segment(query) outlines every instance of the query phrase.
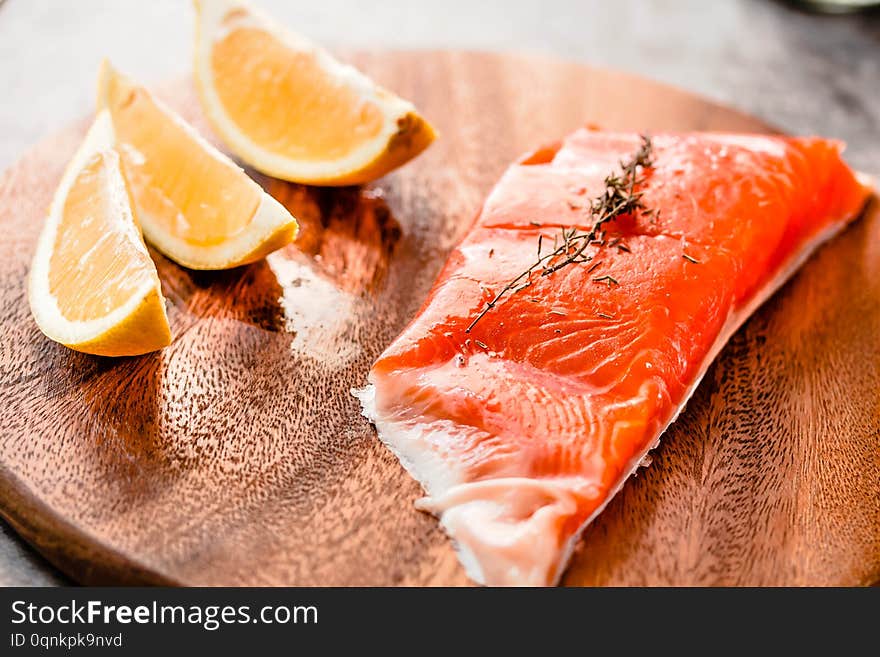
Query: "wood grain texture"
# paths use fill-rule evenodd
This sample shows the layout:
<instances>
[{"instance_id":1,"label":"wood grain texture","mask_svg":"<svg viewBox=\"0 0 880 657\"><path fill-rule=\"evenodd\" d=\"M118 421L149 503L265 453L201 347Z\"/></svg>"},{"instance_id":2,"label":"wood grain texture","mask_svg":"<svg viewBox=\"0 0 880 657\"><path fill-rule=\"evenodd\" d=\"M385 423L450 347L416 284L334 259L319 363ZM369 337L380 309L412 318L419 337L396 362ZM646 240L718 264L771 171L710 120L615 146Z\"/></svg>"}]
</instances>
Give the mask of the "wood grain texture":
<instances>
[{"instance_id":1,"label":"wood grain texture","mask_svg":"<svg viewBox=\"0 0 880 657\"><path fill-rule=\"evenodd\" d=\"M366 189L316 190L259 177L260 182L303 220L298 244L247 267L216 273L186 271L154 253L168 300L174 343L157 355L114 360L77 354L45 339L29 317L24 281L44 213L63 168L86 128L85 121L43 142L0 178L2 340L0 350L0 510L14 528L78 582L262 585L466 584L466 579L437 523L411 506L421 491L375 437L348 390L363 384L370 364L416 311L451 246L463 235L488 190L512 157L590 121L608 128L766 131L759 122L676 90L631 77L538 57L440 52L352 53L351 59L376 79L415 101L441 131L441 139L415 162ZM819 253L735 335L646 469L625 488L587 532L564 582L568 584L863 584L880 576L880 217L876 208ZM208 134L188 80L159 90L163 97Z\"/></svg>"}]
</instances>

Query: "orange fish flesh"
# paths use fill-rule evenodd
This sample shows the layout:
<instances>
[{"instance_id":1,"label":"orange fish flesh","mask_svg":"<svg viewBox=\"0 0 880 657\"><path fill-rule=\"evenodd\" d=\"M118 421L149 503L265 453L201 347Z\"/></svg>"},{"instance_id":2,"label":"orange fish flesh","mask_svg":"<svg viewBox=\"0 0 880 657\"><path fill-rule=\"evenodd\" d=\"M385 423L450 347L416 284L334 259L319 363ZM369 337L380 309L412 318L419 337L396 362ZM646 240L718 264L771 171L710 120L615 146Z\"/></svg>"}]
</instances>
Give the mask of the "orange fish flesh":
<instances>
[{"instance_id":1,"label":"orange fish flesh","mask_svg":"<svg viewBox=\"0 0 880 657\"><path fill-rule=\"evenodd\" d=\"M429 493L418 506L438 515L471 579L490 585L549 585L559 580L580 532L607 504L679 414L718 352L742 323L801 265L811 252L858 215L870 191L841 159L842 144L825 139L707 133L654 135L652 166L643 169L636 190L645 208L609 221L582 256L591 258L543 275L541 267L522 280L531 284L501 296L494 308L485 309L504 287L536 262L539 238L546 252L559 247L565 229L591 230L590 204L606 188L605 178L638 150L641 136L580 129L555 146L534 152L511 166L494 188L469 234L452 253L418 314L371 368L368 387L356 393L380 437Z\"/></svg>"}]
</instances>

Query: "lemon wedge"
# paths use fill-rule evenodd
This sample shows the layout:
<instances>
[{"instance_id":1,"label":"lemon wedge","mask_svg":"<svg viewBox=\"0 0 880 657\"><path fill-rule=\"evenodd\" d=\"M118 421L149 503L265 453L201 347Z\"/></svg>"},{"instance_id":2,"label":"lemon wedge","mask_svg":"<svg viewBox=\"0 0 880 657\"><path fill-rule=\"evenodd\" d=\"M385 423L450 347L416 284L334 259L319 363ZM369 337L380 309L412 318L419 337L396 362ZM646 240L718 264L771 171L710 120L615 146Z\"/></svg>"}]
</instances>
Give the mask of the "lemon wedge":
<instances>
[{"instance_id":1,"label":"lemon wedge","mask_svg":"<svg viewBox=\"0 0 880 657\"><path fill-rule=\"evenodd\" d=\"M159 349L169 344L171 337L158 275L142 239L118 154L115 150L112 123L107 112L100 112L79 149L66 169L55 195L39 239L29 275L28 297L32 313L40 329L50 338L73 349L92 354L111 356L139 355Z\"/></svg>"},{"instance_id":2,"label":"lemon wedge","mask_svg":"<svg viewBox=\"0 0 880 657\"><path fill-rule=\"evenodd\" d=\"M256 261L293 240L297 230L297 222L283 206L266 193L237 165L205 140L181 118L155 98L146 90L115 70L105 61L102 65L98 87L98 109L108 111L112 121L116 144L146 240L175 262L193 269L224 269Z\"/></svg>"},{"instance_id":3,"label":"lemon wedge","mask_svg":"<svg viewBox=\"0 0 880 657\"><path fill-rule=\"evenodd\" d=\"M239 158L263 173L289 181L320 185L360 184L382 176L421 153L435 138L434 128L416 111L413 105L381 87L355 69L342 63L303 37L277 25L273 20L239 0L195 0L197 19L195 43L195 77L203 108L213 128Z\"/></svg>"}]
</instances>

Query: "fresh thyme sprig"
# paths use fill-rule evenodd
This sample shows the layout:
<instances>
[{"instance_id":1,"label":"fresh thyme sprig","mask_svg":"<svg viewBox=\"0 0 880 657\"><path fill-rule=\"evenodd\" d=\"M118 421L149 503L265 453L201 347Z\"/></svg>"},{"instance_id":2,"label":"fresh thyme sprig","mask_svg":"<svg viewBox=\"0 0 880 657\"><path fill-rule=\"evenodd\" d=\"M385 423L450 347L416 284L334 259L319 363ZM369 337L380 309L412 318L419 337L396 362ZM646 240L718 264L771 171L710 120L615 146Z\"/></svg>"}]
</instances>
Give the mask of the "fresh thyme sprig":
<instances>
[{"instance_id":1,"label":"fresh thyme sprig","mask_svg":"<svg viewBox=\"0 0 880 657\"><path fill-rule=\"evenodd\" d=\"M604 224L624 215L630 215L639 212L649 216L653 211L646 208L642 200L643 192L635 190L644 180L643 171L653 166L653 149L650 137L643 135L640 147L628 162L621 162L621 173L614 172L605 177L605 191L591 202L589 209L593 224L589 230L581 230L575 227L562 227L561 234L553 238L553 250L543 254L544 235L538 235L537 260L529 267L505 285L492 300L488 302L466 330L468 334L485 314L495 307L505 294L518 292L532 285L531 274L540 268L542 276L547 276L569 265L589 262L593 257L584 253L590 245L604 246L605 242ZM610 284L619 284L610 275L600 279ZM591 266L591 271L600 263ZM531 224L541 226L536 221Z\"/></svg>"}]
</instances>

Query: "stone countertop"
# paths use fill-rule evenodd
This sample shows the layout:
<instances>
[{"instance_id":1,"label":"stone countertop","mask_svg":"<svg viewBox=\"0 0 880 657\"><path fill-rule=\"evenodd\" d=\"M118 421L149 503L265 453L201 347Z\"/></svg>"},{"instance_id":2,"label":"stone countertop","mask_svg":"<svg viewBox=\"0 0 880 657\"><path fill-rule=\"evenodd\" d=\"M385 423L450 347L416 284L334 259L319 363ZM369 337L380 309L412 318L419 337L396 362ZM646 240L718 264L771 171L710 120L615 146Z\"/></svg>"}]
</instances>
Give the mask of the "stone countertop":
<instances>
[{"instance_id":1,"label":"stone countertop","mask_svg":"<svg viewBox=\"0 0 880 657\"><path fill-rule=\"evenodd\" d=\"M682 87L746 111L788 132L838 137L848 142L847 158L854 166L880 177L880 15L815 16L770 0L539 0L512 3L501 0L378 0L370 3L330 0L313 3L254 0L281 21L331 47L450 48L545 52L595 65L629 71ZM184 74L190 68L192 16L187 0L103 0L0 0L0 87L6 95L0 109L0 170L12 164L28 147L66 123L92 111L95 79L100 59L108 55L123 70L149 83ZM0 522L0 585L55 585L68 581L15 536L7 524Z\"/></svg>"}]
</instances>

